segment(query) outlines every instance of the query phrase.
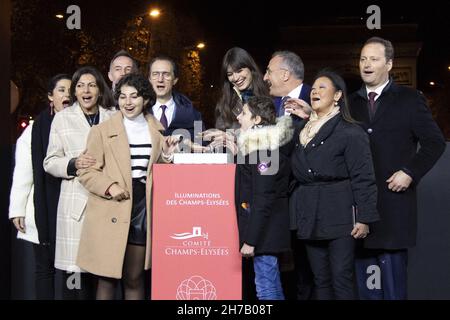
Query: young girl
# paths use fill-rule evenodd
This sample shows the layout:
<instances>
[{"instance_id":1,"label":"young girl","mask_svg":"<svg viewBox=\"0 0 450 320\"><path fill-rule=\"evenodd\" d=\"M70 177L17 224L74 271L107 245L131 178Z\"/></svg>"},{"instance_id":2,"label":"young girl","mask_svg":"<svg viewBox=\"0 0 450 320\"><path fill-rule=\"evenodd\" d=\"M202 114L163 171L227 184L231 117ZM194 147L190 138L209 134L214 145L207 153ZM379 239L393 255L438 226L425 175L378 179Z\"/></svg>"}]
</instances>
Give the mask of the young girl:
<instances>
[{"instance_id":1,"label":"young girl","mask_svg":"<svg viewBox=\"0 0 450 320\"><path fill-rule=\"evenodd\" d=\"M77 261L78 266L98 276L97 299L113 299L117 280L123 278L125 299L144 299L144 269L150 269L151 236L150 231L151 222L150 199L152 184L152 164L158 162L170 162L172 154L177 142L174 137L164 138L160 132L164 129L158 120L153 116L144 112L147 105L154 94L149 82L144 76L137 74L127 74L117 84L115 94L120 110L110 120L92 128L88 138L87 150L96 160L95 166L78 171L81 184L90 192L83 227Z\"/></svg>"},{"instance_id":2,"label":"young girl","mask_svg":"<svg viewBox=\"0 0 450 320\"><path fill-rule=\"evenodd\" d=\"M243 258L253 258L257 296L261 300L274 299L284 299L280 278L277 254L289 250L290 246L289 216L288 205L288 191L290 170L289 161L290 142L294 131L291 118L286 116L276 120L275 108L270 97L251 97L243 107L242 111L237 118L242 130L238 137L238 162L236 174L236 203L241 251Z\"/></svg>"}]
</instances>

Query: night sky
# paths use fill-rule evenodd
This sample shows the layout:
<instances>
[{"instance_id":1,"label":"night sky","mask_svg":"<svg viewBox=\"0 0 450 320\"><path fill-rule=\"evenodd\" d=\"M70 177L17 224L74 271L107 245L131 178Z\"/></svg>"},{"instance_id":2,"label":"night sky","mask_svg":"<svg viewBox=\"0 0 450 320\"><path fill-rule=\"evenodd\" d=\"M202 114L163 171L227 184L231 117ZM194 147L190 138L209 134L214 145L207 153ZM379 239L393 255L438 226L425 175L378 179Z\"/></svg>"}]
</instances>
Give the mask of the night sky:
<instances>
[{"instance_id":1,"label":"night sky","mask_svg":"<svg viewBox=\"0 0 450 320\"><path fill-rule=\"evenodd\" d=\"M229 46L238 45L245 47L254 47L264 49L269 48L269 52L277 49L278 33L279 28L285 26L302 26L346 24L360 24L364 25L368 16L366 10L369 5L374 4L380 6L382 27L386 24L418 24L417 40L424 42L418 61L418 85L422 86L432 80L439 82L445 77L449 77L450 55L450 21L448 17L450 10L450 1L421 1L415 3L411 1L359 1L355 2L343 1L290 1L278 0L273 2L249 1L188 1L184 6L188 12L194 12L206 29L206 37L214 43L220 38L220 43L228 42Z\"/></svg>"},{"instance_id":2,"label":"night sky","mask_svg":"<svg viewBox=\"0 0 450 320\"><path fill-rule=\"evenodd\" d=\"M152 7L157 6L163 10L167 7L174 7L198 21L203 30L208 47L202 54L208 68L219 67L222 56L227 49L236 45L270 54L274 50L278 49L279 28L285 26L305 26L331 24L364 24L368 16L366 8L373 3L381 7L381 24L392 24L413 23L418 25L417 40L424 42L418 61L418 69L419 87L433 80L439 82L450 73L448 69L450 62L450 20L448 16L450 9L450 1L421 1L417 4L410 1L360 1L356 2L342 1L292 1L278 0L273 2L261 1L228 0L224 1L191 0L187 1L177 0L153 1L131 0L120 2L99 0L93 1L62 0L57 2L63 8L69 4L78 4L82 11L82 22L85 26L91 24L108 28L120 28L130 15L140 14ZM256 57L258 63L264 67L270 57L268 56L263 59ZM217 68L206 72L218 72Z\"/></svg>"},{"instance_id":3,"label":"night sky","mask_svg":"<svg viewBox=\"0 0 450 320\"><path fill-rule=\"evenodd\" d=\"M20 27L22 34L17 38L12 38L12 62L17 82L22 88L22 99L18 109L20 115L34 115L43 107L37 106L35 97L39 97L42 104L46 100L45 83L50 76L62 72L73 73L80 61L63 57L68 53L81 52L78 43L61 40L62 30L67 31L64 20L54 18L57 13L64 13L69 5L76 4L81 8L81 32L93 36L91 46L98 54L95 66L101 70L105 76L112 56L121 46L111 44L111 39L122 33L128 23L133 17L145 15L151 8L158 7L162 12L156 23L160 25L177 17L187 17L199 27L200 33L197 40L206 42L206 48L200 52L203 74L202 79L205 90L202 97L203 109L209 113L206 118L213 119L213 110L217 99L221 61L226 51L234 46L239 46L249 51L264 72L274 50L287 49L280 41L280 30L285 27L296 26L323 26L346 25L366 26L366 19L370 16L366 12L368 5L377 4L381 10L381 26L393 24L413 24L418 26L418 32L412 38L422 43L422 49L417 61L417 87L424 92L447 88L450 84L450 20L448 16L450 9L450 1L423 1L419 4L408 1L339 1L293 1L279 0L275 1L215 0L165 0L155 1L133 0L121 1L99 0L11 0L24 10L20 20L13 18L13 29ZM185 28L182 40L194 41L192 28ZM318 37L315 42L319 44L327 42ZM429 81L434 81L438 86L430 88ZM51 43L40 39L57 39ZM372 35L368 29L367 39ZM359 39L354 43L364 43ZM57 46L51 48L46 43ZM47 54L52 49L54 55ZM162 41L168 39L161 35ZM307 62L304 69L309 70ZM31 37L33 41L26 42Z\"/></svg>"}]
</instances>

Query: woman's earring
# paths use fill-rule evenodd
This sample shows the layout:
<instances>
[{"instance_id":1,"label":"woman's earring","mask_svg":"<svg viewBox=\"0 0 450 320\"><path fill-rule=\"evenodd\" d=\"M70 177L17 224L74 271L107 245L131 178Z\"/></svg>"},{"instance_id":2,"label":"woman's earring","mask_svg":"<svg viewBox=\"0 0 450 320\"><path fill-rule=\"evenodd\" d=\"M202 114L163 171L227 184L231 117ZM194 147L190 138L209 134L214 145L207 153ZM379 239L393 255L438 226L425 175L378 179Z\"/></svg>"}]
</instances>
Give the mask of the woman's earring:
<instances>
[{"instance_id":1,"label":"woman's earring","mask_svg":"<svg viewBox=\"0 0 450 320\"><path fill-rule=\"evenodd\" d=\"M334 104L336 106L338 106L338 101L335 101Z\"/></svg>"}]
</instances>

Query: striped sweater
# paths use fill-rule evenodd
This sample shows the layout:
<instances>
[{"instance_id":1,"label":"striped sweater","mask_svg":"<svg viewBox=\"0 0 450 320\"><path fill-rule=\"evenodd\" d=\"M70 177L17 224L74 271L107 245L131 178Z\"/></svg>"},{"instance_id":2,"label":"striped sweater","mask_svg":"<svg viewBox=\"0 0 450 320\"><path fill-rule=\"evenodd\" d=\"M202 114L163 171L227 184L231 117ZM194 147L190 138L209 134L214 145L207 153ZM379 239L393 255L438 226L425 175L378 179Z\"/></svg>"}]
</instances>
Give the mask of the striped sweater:
<instances>
[{"instance_id":1,"label":"striped sweater","mask_svg":"<svg viewBox=\"0 0 450 320\"><path fill-rule=\"evenodd\" d=\"M131 120L125 117L124 118L124 124L127 135L130 148L132 177L134 179L139 179L140 181L145 183L147 174L148 166L150 158L152 145L147 121L142 113L139 116Z\"/></svg>"}]
</instances>

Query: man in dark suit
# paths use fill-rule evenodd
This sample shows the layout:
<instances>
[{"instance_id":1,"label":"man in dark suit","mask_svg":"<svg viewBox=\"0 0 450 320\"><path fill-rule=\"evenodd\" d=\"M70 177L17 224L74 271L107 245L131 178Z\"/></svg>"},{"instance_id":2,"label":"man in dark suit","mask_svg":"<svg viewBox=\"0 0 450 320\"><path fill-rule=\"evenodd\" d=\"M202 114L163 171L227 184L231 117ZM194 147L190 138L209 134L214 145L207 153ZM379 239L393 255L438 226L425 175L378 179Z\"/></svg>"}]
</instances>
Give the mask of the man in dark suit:
<instances>
[{"instance_id":1,"label":"man in dark suit","mask_svg":"<svg viewBox=\"0 0 450 320\"><path fill-rule=\"evenodd\" d=\"M414 89L397 85L388 75L393 66L394 50L390 41L378 37L374 37L365 42L361 52L359 65L361 77L364 83L361 89L348 97L352 115L369 135L378 190L378 202L377 206L381 220L370 226L370 234L364 241L364 246L358 254L356 270L360 299L407 299L407 249L414 246L416 241L417 217L416 188L420 180L434 165L445 149L445 140L440 130L434 121L422 93ZM416 149L419 141L421 149Z\"/></svg>"},{"instance_id":2,"label":"man in dark suit","mask_svg":"<svg viewBox=\"0 0 450 320\"><path fill-rule=\"evenodd\" d=\"M307 118L311 111L310 102L310 95L311 87L304 83L304 66L303 62L299 56L293 52L289 51L277 51L272 56L266 69L264 79L268 84L270 90L270 94L274 97L274 103L276 108L277 116L283 116L287 114L291 114L297 123L302 118Z\"/></svg>"},{"instance_id":3,"label":"man in dark suit","mask_svg":"<svg viewBox=\"0 0 450 320\"><path fill-rule=\"evenodd\" d=\"M183 129L189 131L190 137L188 137L192 142L194 139L194 121L202 121L201 113L195 109L192 103L187 97L173 89L174 85L178 82L179 73L178 68L175 62L172 58L165 56L160 56L153 58L149 65L149 80L156 94L156 100L149 111L161 122L165 129L164 136L171 135L176 129ZM199 129L200 131L204 130L202 124Z\"/></svg>"},{"instance_id":4,"label":"man in dark suit","mask_svg":"<svg viewBox=\"0 0 450 320\"><path fill-rule=\"evenodd\" d=\"M311 87L303 82L304 78L304 65L302 60L296 53L289 51L278 51L273 54L271 59L268 64L264 78L268 85L270 90L270 94L274 97L274 102L278 118L290 113L294 121L294 125L298 126L302 119L308 118L311 112L310 101L310 95ZM294 215L291 214L291 233L293 257L286 255L280 259L282 269L289 269L290 260L293 258L295 266L294 272L283 272L282 276L282 280L286 293L288 299L294 296L299 300L307 300L312 298L313 292L313 277L307 256L305 246L303 240L298 240L296 234L296 223L294 220Z\"/></svg>"}]
</instances>

